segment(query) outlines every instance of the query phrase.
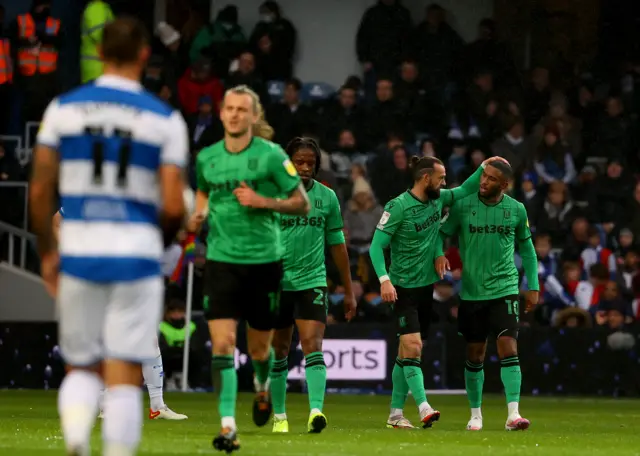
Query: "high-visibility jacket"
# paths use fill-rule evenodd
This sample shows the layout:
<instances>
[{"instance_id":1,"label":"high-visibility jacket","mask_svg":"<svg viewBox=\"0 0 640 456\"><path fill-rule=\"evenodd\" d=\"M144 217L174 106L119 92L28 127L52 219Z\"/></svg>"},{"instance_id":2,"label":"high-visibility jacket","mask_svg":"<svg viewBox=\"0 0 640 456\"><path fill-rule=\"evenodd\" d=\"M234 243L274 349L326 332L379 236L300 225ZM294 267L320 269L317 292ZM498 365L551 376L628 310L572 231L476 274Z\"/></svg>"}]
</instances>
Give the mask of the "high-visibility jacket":
<instances>
[{"instance_id":1,"label":"high-visibility jacket","mask_svg":"<svg viewBox=\"0 0 640 456\"><path fill-rule=\"evenodd\" d=\"M10 46L10 40L5 38L0 40L0 85L12 82L13 78L13 71L11 59Z\"/></svg>"},{"instance_id":2,"label":"high-visibility jacket","mask_svg":"<svg viewBox=\"0 0 640 456\"><path fill-rule=\"evenodd\" d=\"M45 44L37 46L29 46L19 48L17 54L17 66L19 73L25 76L31 76L37 73L46 74L56 71L58 62L58 50L53 46ZM17 17L18 27L18 37L23 40L28 40L36 37L36 24L31 14L28 13ZM58 36L60 29L60 20L50 17L46 21L46 34L50 36Z\"/></svg>"},{"instance_id":3,"label":"high-visibility jacket","mask_svg":"<svg viewBox=\"0 0 640 456\"><path fill-rule=\"evenodd\" d=\"M98 51L98 46L102 39L103 28L106 24L114 19L112 11L108 4L101 0L93 0L86 6L83 15L80 54L81 76L82 84L95 79L102 75L103 69L103 64Z\"/></svg>"}]
</instances>

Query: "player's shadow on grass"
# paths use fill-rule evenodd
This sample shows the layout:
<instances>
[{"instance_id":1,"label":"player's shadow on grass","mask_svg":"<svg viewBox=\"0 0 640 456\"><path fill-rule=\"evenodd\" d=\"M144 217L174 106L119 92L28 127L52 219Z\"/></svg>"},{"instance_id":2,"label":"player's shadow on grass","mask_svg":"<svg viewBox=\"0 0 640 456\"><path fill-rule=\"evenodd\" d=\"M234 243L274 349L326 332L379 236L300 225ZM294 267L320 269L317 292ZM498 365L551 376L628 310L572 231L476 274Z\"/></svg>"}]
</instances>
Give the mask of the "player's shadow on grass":
<instances>
[{"instance_id":1,"label":"player's shadow on grass","mask_svg":"<svg viewBox=\"0 0 640 456\"><path fill-rule=\"evenodd\" d=\"M259 430L247 430L249 431L242 430L240 436L241 437L246 435L249 436L260 436L262 439L267 437L280 439L284 436L307 436L312 437L317 436L322 434L317 434L309 433L306 431L301 431L297 432L295 431L287 433L275 433L271 432L265 433Z\"/></svg>"}]
</instances>

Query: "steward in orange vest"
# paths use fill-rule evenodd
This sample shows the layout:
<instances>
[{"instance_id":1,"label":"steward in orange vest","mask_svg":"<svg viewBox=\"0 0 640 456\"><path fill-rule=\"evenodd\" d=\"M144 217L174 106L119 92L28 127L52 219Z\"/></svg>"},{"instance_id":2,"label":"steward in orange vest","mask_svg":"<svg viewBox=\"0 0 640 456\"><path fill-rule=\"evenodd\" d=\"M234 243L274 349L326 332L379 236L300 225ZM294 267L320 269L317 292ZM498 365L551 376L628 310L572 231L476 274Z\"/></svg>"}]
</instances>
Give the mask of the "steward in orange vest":
<instances>
[{"instance_id":1,"label":"steward in orange vest","mask_svg":"<svg viewBox=\"0 0 640 456\"><path fill-rule=\"evenodd\" d=\"M0 85L11 83L13 79L13 72L11 55L10 48L10 43L9 39L5 38L0 38Z\"/></svg>"},{"instance_id":2,"label":"steward in orange vest","mask_svg":"<svg viewBox=\"0 0 640 456\"><path fill-rule=\"evenodd\" d=\"M60 31L60 21L51 17L47 18L44 33L37 33L36 28L36 24L32 15L28 13L17 17L18 33L17 37L21 44L17 51L16 71L23 76L32 76L37 73L44 74L56 72L58 64L58 50L51 38L57 37Z\"/></svg>"}]
</instances>

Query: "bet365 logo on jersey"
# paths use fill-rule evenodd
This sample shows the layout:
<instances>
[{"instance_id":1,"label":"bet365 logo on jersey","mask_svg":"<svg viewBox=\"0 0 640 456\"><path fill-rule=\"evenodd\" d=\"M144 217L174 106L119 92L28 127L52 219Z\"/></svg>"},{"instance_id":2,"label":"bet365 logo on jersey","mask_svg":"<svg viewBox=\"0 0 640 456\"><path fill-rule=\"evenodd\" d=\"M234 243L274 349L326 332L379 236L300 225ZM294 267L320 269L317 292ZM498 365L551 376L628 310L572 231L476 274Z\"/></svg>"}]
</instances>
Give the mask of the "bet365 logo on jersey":
<instances>
[{"instance_id":1,"label":"bet365 logo on jersey","mask_svg":"<svg viewBox=\"0 0 640 456\"><path fill-rule=\"evenodd\" d=\"M281 217L281 229L287 229L302 226L310 226L314 227L323 228L324 226L324 217L316 216L308 217L310 216L299 216L295 217Z\"/></svg>"},{"instance_id":2,"label":"bet365 logo on jersey","mask_svg":"<svg viewBox=\"0 0 640 456\"><path fill-rule=\"evenodd\" d=\"M512 232L512 227L508 226L498 225L492 225L476 226L469 223L469 232L473 234L493 234L497 233L499 234L510 235Z\"/></svg>"},{"instance_id":3,"label":"bet365 logo on jersey","mask_svg":"<svg viewBox=\"0 0 640 456\"><path fill-rule=\"evenodd\" d=\"M212 192L227 192L231 193L236 189L240 187L240 180L236 179L234 179L221 182L213 182L209 185ZM258 180L247 180L246 184L253 189L256 190L258 189Z\"/></svg>"},{"instance_id":4,"label":"bet365 logo on jersey","mask_svg":"<svg viewBox=\"0 0 640 456\"><path fill-rule=\"evenodd\" d=\"M435 213L429 217L421 223L414 223L414 227L417 233L427 229L435 223L439 222L441 218L440 213Z\"/></svg>"}]
</instances>

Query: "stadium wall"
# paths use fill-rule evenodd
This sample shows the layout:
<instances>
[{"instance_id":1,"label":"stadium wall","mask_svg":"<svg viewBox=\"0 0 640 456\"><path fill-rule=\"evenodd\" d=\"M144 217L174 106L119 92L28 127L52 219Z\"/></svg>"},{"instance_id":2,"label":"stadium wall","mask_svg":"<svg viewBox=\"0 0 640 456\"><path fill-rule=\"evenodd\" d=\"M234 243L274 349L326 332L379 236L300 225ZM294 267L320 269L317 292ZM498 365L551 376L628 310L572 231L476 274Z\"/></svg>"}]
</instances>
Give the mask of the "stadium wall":
<instances>
[{"instance_id":1,"label":"stadium wall","mask_svg":"<svg viewBox=\"0 0 640 456\"><path fill-rule=\"evenodd\" d=\"M613 335L605 329L580 329L522 328L519 338L519 352L523 376L522 392L527 395L640 396L640 352L629 345L640 342L640 328L635 328L626 335L619 333ZM324 349L328 372L328 388L330 392L388 393L391 388L391 373L397 350L395 333L392 327L367 324L345 324L328 326ZM57 388L64 374L57 344L57 326L53 323L0 323L0 388ZM423 364L426 388L432 392L464 389L464 343L452 326L432 328L429 341L423 352ZM494 344L490 344L485 363L485 392L501 393L500 367ZM252 390L252 367L244 346L245 334L239 334L239 349L235 355L241 389ZM293 391L304 391L303 355L297 348L290 355L289 387ZM203 363L203 370L208 369L209 363Z\"/></svg>"},{"instance_id":2,"label":"stadium wall","mask_svg":"<svg viewBox=\"0 0 640 456\"><path fill-rule=\"evenodd\" d=\"M313 0L277 0L285 16L294 23L298 31L298 43L295 73L301 80L310 82L321 81L339 87L349 74L361 74L362 70L357 60L355 50L355 37L362 16L368 7L375 4L377 0L325 0L321 2ZM470 41L476 37L478 22L483 18L493 16L494 0L443 0L436 2L447 10L449 22L465 40ZM235 4L239 10L239 21L246 33L250 34L259 17L258 7L261 1L253 0L212 0L212 18L227 4ZM425 7L433 2L426 0L410 0L403 3L410 10L415 23L422 21L425 15Z\"/></svg>"}]
</instances>

